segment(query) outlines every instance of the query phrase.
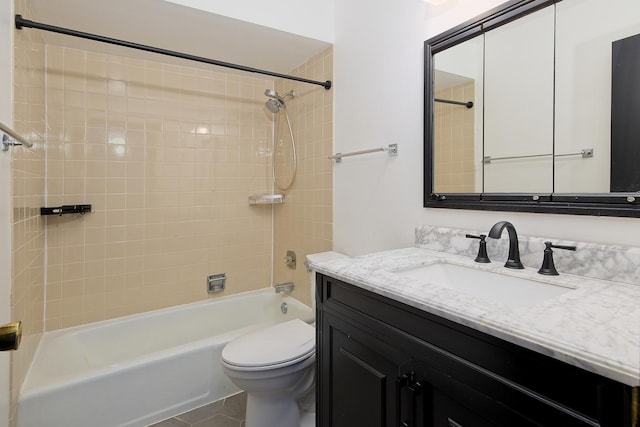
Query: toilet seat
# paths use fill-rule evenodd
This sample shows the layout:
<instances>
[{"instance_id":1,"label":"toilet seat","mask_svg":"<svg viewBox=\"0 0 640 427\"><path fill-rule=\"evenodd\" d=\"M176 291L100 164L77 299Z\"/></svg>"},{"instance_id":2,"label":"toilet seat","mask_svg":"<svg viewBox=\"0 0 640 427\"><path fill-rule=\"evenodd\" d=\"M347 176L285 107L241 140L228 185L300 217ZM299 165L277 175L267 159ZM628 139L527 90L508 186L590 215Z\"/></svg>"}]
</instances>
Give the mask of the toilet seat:
<instances>
[{"instance_id":1,"label":"toilet seat","mask_svg":"<svg viewBox=\"0 0 640 427\"><path fill-rule=\"evenodd\" d=\"M232 341L226 345L222 352L222 362L231 369L242 371L257 371L268 370L292 365L308 358L315 354L315 329L300 319L294 319L289 321L266 327L246 334Z\"/></svg>"}]
</instances>

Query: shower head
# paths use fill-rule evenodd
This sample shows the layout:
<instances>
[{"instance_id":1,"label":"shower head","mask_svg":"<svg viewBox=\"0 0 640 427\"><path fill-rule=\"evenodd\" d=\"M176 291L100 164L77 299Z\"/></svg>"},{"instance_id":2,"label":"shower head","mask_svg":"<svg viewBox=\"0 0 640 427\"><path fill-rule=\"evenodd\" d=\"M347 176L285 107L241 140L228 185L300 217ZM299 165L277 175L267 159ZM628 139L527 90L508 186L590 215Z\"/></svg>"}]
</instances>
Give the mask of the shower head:
<instances>
[{"instance_id":1,"label":"shower head","mask_svg":"<svg viewBox=\"0 0 640 427\"><path fill-rule=\"evenodd\" d=\"M286 109L286 105L284 100L287 96L294 97L295 95L294 91L292 90L288 92L281 97L274 89L266 89L264 93L269 98L265 104L266 108L272 113L277 113L282 108Z\"/></svg>"},{"instance_id":2,"label":"shower head","mask_svg":"<svg viewBox=\"0 0 640 427\"><path fill-rule=\"evenodd\" d=\"M284 102L283 102L278 99L268 99L265 104L266 108L272 113L274 113L274 114L279 112L280 108L284 107Z\"/></svg>"},{"instance_id":3,"label":"shower head","mask_svg":"<svg viewBox=\"0 0 640 427\"><path fill-rule=\"evenodd\" d=\"M266 89L264 93L265 95L266 96L270 98L275 99L282 101L287 97L294 97L295 95L294 89L286 93L281 97L277 92L276 90L272 89Z\"/></svg>"},{"instance_id":4,"label":"shower head","mask_svg":"<svg viewBox=\"0 0 640 427\"><path fill-rule=\"evenodd\" d=\"M265 96L266 96L273 99L278 99L278 100L282 99L274 89L268 89L264 91Z\"/></svg>"},{"instance_id":5,"label":"shower head","mask_svg":"<svg viewBox=\"0 0 640 427\"><path fill-rule=\"evenodd\" d=\"M277 91L273 89L268 89L264 91L264 95L271 99L268 99L265 104L266 108L272 113L275 114L279 112L280 108L285 107L284 99L278 95Z\"/></svg>"}]
</instances>

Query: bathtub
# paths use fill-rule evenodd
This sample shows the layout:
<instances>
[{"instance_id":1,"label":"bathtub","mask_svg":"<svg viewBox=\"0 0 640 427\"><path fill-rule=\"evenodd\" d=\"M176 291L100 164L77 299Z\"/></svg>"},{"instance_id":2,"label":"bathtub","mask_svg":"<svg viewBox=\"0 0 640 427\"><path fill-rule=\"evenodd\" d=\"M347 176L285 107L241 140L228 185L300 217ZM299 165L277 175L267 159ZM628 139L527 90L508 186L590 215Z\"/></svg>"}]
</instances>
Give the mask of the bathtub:
<instances>
[{"instance_id":1,"label":"bathtub","mask_svg":"<svg viewBox=\"0 0 640 427\"><path fill-rule=\"evenodd\" d=\"M221 352L226 343L238 336L260 326L297 318L312 323L315 314L309 307L290 297L275 293L272 288L244 293L45 333L41 341L18 398L17 423L18 427L87 427L144 426L223 398L240 391L223 374L220 362ZM280 307L283 302L287 304L288 311L284 315Z\"/></svg>"}]
</instances>

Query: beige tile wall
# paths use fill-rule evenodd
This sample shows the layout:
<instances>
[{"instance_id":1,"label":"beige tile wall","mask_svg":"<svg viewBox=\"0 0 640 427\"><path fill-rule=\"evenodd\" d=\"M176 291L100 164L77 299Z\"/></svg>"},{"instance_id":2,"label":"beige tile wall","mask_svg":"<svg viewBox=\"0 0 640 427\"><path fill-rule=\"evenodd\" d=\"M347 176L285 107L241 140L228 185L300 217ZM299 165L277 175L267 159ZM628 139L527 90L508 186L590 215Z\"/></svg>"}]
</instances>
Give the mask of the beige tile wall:
<instances>
[{"instance_id":1,"label":"beige tile wall","mask_svg":"<svg viewBox=\"0 0 640 427\"><path fill-rule=\"evenodd\" d=\"M23 321L23 337L19 350L11 353L11 402L10 415L13 425L18 393L34 355L43 331L44 291L44 224L39 209L44 203L44 185L45 163L44 147L45 121L45 77L44 73L45 55L44 44L39 34L33 31L14 31L14 59L13 128L21 135L34 144L33 148L15 147L10 149L12 184L11 192L12 254L12 319ZM15 12L30 16L30 2L26 0L15 0Z\"/></svg>"},{"instance_id":2,"label":"beige tile wall","mask_svg":"<svg viewBox=\"0 0 640 427\"><path fill-rule=\"evenodd\" d=\"M264 108L264 90L273 86L273 82L255 77L194 68L191 63L179 66L47 45L48 176L47 181L48 205L92 203L93 214L47 217L47 253L46 330L51 330L208 298L205 286L207 274L226 272L228 277L226 295L268 286L271 280L272 210L248 205L249 194L268 192L271 133L271 116Z\"/></svg>"},{"instance_id":3,"label":"beige tile wall","mask_svg":"<svg viewBox=\"0 0 640 427\"><path fill-rule=\"evenodd\" d=\"M295 89L296 97L286 99L298 147L298 173L283 205L273 207L251 206L246 201L249 194L272 192L271 168L273 115L264 108L264 90L274 86L271 81L255 77L114 56L44 44L37 31L15 32L14 128L36 144L32 150L12 149L12 254L13 318L24 320L23 346L12 357L12 417L19 391L44 329L52 330L212 297L205 292L205 276L215 272L226 272L229 278L225 295L265 287L271 283L273 244L276 281L294 280L299 286L293 295L309 303L308 277L302 263L306 254L332 249L332 162L326 158L332 151L333 90L283 80L276 82L280 94ZM320 80L332 79L333 52L329 49L292 71L297 76ZM281 182L289 180L291 172L291 147L284 118L279 129L282 141L276 153ZM92 214L40 217L39 207L80 203L93 204ZM282 259L287 248L298 252L299 263L296 271L285 269ZM16 13L30 15L29 0L15 0Z\"/></svg>"},{"instance_id":4,"label":"beige tile wall","mask_svg":"<svg viewBox=\"0 0 640 427\"><path fill-rule=\"evenodd\" d=\"M298 163L297 175L293 185L285 194L285 204L275 206L274 224L274 283L293 281L296 286L293 296L308 304L310 303L309 278L303 263L307 254L332 250L333 222L333 162L326 157L332 154L333 144L333 89L327 90L322 87L285 80L280 80L276 82L276 90L282 94L294 89L296 96L292 99L287 97L286 102L297 145ZM333 48L329 48L295 69L291 74L319 81L333 80ZM290 139L284 116L282 114L279 132L282 142L281 147L276 151L277 167L279 184L285 185L290 181L291 150ZM284 258L288 249L297 253L298 261L296 271L285 267Z\"/></svg>"},{"instance_id":5,"label":"beige tile wall","mask_svg":"<svg viewBox=\"0 0 640 427\"><path fill-rule=\"evenodd\" d=\"M462 106L436 102L434 116L434 191L439 192L475 192L474 137L474 110ZM436 98L460 101L467 101L475 99L475 84L472 82L465 84L441 90L436 93Z\"/></svg>"}]
</instances>

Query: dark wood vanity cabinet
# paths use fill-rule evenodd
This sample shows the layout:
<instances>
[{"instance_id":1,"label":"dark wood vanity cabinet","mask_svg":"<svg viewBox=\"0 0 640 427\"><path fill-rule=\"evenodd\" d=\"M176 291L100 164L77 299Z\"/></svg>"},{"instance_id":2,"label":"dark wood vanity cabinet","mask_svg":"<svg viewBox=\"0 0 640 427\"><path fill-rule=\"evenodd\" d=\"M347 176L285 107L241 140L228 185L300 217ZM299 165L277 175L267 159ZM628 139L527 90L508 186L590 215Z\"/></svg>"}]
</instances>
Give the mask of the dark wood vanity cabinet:
<instances>
[{"instance_id":1,"label":"dark wood vanity cabinet","mask_svg":"<svg viewBox=\"0 0 640 427\"><path fill-rule=\"evenodd\" d=\"M568 427L577 426L634 427L631 412L632 388L581 369L332 278L318 274L317 287L318 374L317 423L319 427L372 427L393 426L474 427L495 426L522 427L533 426Z\"/></svg>"}]
</instances>

